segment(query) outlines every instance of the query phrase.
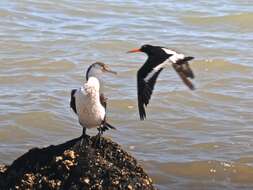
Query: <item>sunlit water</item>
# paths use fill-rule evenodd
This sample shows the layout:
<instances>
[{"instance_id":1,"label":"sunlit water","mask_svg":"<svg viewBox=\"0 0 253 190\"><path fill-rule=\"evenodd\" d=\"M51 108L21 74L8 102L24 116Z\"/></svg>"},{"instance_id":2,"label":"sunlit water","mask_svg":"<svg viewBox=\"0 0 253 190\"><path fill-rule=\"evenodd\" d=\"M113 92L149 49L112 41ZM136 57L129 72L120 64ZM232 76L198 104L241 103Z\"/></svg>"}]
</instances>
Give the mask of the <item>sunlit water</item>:
<instances>
[{"instance_id":1,"label":"sunlit water","mask_svg":"<svg viewBox=\"0 0 253 190\"><path fill-rule=\"evenodd\" d=\"M133 154L145 168L159 189L190 189L194 190L252 189L253 185L253 39L253 2L249 0L230 0L194 1L185 0L171 1L158 0L152 3L145 1L83 1L79 0L43 1L32 0L20 1L2 0L0 4L0 90L0 162L9 164L18 156L35 146L41 147L66 141L80 135L81 130L76 117L69 107L69 97L71 89L80 86L84 80L85 69L94 61L102 61L109 64L119 73L117 77L107 75L105 94L109 98L108 109L108 116L110 123L117 127L118 131L112 131L105 133ZM192 92L185 87L172 69L164 70L159 78L150 104L147 109L148 119L143 122L139 121L136 104L136 72L146 59L145 54L125 54L128 50L139 47L146 43L165 46L195 57L191 64L196 76L195 83L197 90ZM94 129L90 134L96 134Z\"/></svg>"}]
</instances>

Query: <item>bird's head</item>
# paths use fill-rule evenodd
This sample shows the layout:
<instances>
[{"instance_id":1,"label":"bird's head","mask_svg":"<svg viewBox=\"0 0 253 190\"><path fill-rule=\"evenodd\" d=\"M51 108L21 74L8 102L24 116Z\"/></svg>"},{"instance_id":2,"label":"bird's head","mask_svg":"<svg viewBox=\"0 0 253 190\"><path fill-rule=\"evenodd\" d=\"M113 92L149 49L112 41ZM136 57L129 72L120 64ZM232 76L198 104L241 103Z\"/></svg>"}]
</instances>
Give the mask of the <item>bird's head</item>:
<instances>
[{"instance_id":1,"label":"bird's head","mask_svg":"<svg viewBox=\"0 0 253 190\"><path fill-rule=\"evenodd\" d=\"M127 52L128 53L145 52L144 53L148 54L152 52L154 48L154 46L148 44L144 44L146 45L143 45L139 48L133 49Z\"/></svg>"},{"instance_id":2,"label":"bird's head","mask_svg":"<svg viewBox=\"0 0 253 190\"><path fill-rule=\"evenodd\" d=\"M101 62L96 62L91 65L89 67L86 72L86 80L88 80L91 76L99 78L99 76L104 75L102 74L108 73L117 74L117 72L116 72L112 70L111 70L109 66Z\"/></svg>"},{"instance_id":3,"label":"bird's head","mask_svg":"<svg viewBox=\"0 0 253 190\"><path fill-rule=\"evenodd\" d=\"M148 44L144 44L146 45L143 45L139 48L128 51L127 53L132 53L141 52L145 53L149 56L160 56L165 55L165 53L162 49L162 47L158 46L153 46Z\"/></svg>"}]
</instances>

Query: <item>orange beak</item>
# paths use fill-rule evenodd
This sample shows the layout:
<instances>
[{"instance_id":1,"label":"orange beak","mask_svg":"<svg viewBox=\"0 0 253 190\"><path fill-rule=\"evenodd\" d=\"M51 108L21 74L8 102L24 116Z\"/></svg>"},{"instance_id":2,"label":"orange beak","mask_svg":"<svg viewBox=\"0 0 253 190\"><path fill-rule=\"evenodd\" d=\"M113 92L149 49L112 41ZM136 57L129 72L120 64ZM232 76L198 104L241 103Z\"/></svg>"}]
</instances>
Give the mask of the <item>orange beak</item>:
<instances>
[{"instance_id":1,"label":"orange beak","mask_svg":"<svg viewBox=\"0 0 253 190\"><path fill-rule=\"evenodd\" d=\"M141 50L139 49L134 49L127 52L128 53L132 53L141 52Z\"/></svg>"}]
</instances>

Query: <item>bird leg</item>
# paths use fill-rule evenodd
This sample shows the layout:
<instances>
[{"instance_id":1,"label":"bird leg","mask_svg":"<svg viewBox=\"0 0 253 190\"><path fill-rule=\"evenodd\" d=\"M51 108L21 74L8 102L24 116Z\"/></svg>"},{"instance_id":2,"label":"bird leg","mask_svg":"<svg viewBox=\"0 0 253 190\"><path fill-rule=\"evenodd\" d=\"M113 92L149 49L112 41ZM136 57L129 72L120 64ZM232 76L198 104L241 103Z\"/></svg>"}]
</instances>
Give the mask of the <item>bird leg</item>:
<instances>
[{"instance_id":1,"label":"bird leg","mask_svg":"<svg viewBox=\"0 0 253 190\"><path fill-rule=\"evenodd\" d=\"M103 126L104 126L103 122L98 129L97 127L98 131L98 134L96 136L96 143L99 148L101 145L101 137L104 131Z\"/></svg>"},{"instance_id":2,"label":"bird leg","mask_svg":"<svg viewBox=\"0 0 253 190\"><path fill-rule=\"evenodd\" d=\"M80 150L81 150L83 146L83 142L87 135L86 134L86 127L83 127L83 129L82 134L80 138L81 138L80 144L80 148L79 146Z\"/></svg>"},{"instance_id":3,"label":"bird leg","mask_svg":"<svg viewBox=\"0 0 253 190\"><path fill-rule=\"evenodd\" d=\"M83 127L82 135L83 139L86 135L86 127Z\"/></svg>"}]
</instances>

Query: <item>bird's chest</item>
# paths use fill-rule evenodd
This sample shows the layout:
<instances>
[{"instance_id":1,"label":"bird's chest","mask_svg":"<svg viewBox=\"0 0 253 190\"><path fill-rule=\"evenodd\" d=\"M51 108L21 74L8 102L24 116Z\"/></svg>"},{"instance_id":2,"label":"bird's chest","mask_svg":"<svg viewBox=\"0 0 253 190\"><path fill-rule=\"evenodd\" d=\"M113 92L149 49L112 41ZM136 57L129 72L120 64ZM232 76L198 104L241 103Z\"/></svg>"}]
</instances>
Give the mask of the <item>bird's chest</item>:
<instances>
[{"instance_id":1,"label":"bird's chest","mask_svg":"<svg viewBox=\"0 0 253 190\"><path fill-rule=\"evenodd\" d=\"M80 97L80 98L77 105L77 110L79 118L79 121L87 126L88 128L91 127L95 126L100 125L103 120L105 115L105 111L101 104L100 105L97 101L93 101L90 97Z\"/></svg>"}]
</instances>

